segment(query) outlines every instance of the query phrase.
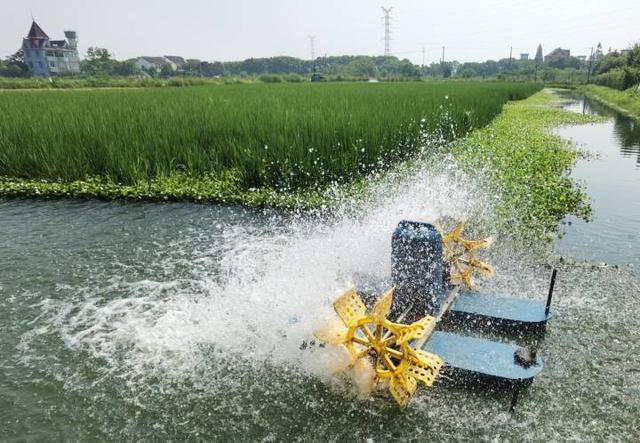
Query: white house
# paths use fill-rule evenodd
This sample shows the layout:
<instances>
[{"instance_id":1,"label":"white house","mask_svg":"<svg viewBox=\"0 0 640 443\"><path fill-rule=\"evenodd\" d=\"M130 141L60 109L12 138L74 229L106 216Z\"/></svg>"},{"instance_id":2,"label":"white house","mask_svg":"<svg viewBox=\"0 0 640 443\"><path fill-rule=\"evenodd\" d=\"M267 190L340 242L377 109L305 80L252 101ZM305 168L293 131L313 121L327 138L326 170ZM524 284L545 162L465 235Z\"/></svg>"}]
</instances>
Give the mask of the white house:
<instances>
[{"instance_id":1,"label":"white house","mask_svg":"<svg viewBox=\"0 0 640 443\"><path fill-rule=\"evenodd\" d=\"M154 70L159 72L164 66L169 65L174 72L177 68L175 64L169 60L164 57L151 57L145 56L143 57L139 57L136 61L136 67L143 70L150 71Z\"/></svg>"},{"instance_id":2,"label":"white house","mask_svg":"<svg viewBox=\"0 0 640 443\"><path fill-rule=\"evenodd\" d=\"M186 60L182 57L178 56L172 56L166 55L163 57L173 63L176 67L177 72L178 71L182 71L186 65L187 64Z\"/></svg>"},{"instance_id":3,"label":"white house","mask_svg":"<svg viewBox=\"0 0 640 443\"><path fill-rule=\"evenodd\" d=\"M161 71L163 67L168 65L174 71L181 71L186 64L184 58L177 56L151 57L146 56L138 58L135 63L138 69L146 71Z\"/></svg>"}]
</instances>

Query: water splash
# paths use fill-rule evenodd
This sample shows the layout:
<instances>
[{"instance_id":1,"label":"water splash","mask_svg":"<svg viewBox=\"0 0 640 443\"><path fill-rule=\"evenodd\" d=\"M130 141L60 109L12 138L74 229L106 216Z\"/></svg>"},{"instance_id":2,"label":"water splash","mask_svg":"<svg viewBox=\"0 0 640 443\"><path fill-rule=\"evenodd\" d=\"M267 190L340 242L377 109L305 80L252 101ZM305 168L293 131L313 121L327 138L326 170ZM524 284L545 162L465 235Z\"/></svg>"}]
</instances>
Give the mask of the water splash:
<instances>
[{"instance_id":1,"label":"water splash","mask_svg":"<svg viewBox=\"0 0 640 443\"><path fill-rule=\"evenodd\" d=\"M74 288L71 296L62 301L49 300L42 304L51 325L57 327L67 348L85 352L105 362L105 368L128 378L167 376L190 377L210 356L206 349L238 357L252 364L292 364L318 375L325 373L322 356L300 350L301 343L311 338L313 331L323 319L332 315L331 302L338 293L354 285L356 274L368 273L381 279L389 277L391 234L400 219L435 220L444 214L457 217L490 211L490 207L469 178L458 172L453 164L436 172L422 164L388 174L367 192L366 203L348 198L329 216L315 217L271 214L259 223L228 224L213 231L188 231L165 247L159 241L154 255L147 258L151 265L165 270L166 278L131 280L113 274L97 276L96 285ZM176 265L184 271L176 276Z\"/></svg>"},{"instance_id":2,"label":"water splash","mask_svg":"<svg viewBox=\"0 0 640 443\"><path fill-rule=\"evenodd\" d=\"M606 429L629 429L637 410L638 379L633 357L638 351L637 336L627 342L618 339L639 325L631 307L639 284L612 269L565 267L558 278L556 305L559 315L553 323L543 351L547 364L545 372L526 395L517 419L504 413L509 401L496 392L472 392L450 388L420 391L399 425L395 407L388 399L359 399L325 376L323 354L298 349L325 315L332 315L330 305L336 294L354 283L354 274L364 272L385 278L390 272L390 235L399 219L433 220L444 214L462 218L473 213L478 236L493 235L491 199L451 163L444 169L417 164L387 176L368 193L364 203L347 199L334 213L319 218L219 207L52 202L35 204L15 225L5 224L7 235L19 242L3 243L8 258L0 257L7 278L1 283L0 311L24 320L8 321L5 334L20 336L20 344L0 364L0 386L16 386L11 392L55 392L48 404L47 435L87 437L167 436L293 440L310 435L324 435L328 440L408 438L423 434L472 439L484 434L508 439L514 432L526 439L584 437ZM543 298L547 282L545 267L501 235L488 259L497 267L497 278L484 284L487 289ZM58 415L81 417L84 426L69 430ZM573 430L572 418L585 414L584 401L588 405L589 423ZM604 383L587 383L595 367ZM26 416L42 409L38 406L15 414ZM21 256L29 257L29 268L19 264Z\"/></svg>"}]
</instances>

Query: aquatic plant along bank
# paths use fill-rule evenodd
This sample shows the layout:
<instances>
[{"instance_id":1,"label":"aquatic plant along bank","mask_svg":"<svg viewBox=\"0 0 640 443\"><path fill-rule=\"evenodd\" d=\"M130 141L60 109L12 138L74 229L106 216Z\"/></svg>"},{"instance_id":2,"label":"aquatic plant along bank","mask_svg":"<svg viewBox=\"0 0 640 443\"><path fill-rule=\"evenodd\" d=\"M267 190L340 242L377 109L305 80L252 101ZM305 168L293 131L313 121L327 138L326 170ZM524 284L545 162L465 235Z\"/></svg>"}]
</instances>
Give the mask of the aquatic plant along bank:
<instances>
[{"instance_id":1,"label":"aquatic plant along bank","mask_svg":"<svg viewBox=\"0 0 640 443\"><path fill-rule=\"evenodd\" d=\"M218 190L222 188L236 194L260 190L286 192L316 190L335 184L347 183L412 157L421 149L424 134L439 131L447 141L490 123L508 100L525 98L539 89L539 85L522 83L443 82L439 83L414 82L410 83L348 84L259 84L188 88L169 88L137 90L7 91L0 96L0 159L1 193L27 195L30 189L41 196L63 194L96 196L114 198L114 189L124 185L121 196L125 198L185 198L187 193L195 200L221 201ZM225 180L210 193L202 192L204 185L191 192L175 188L189 188L197 180L213 181L232 175L233 186Z\"/></svg>"},{"instance_id":2,"label":"aquatic plant along bank","mask_svg":"<svg viewBox=\"0 0 640 443\"><path fill-rule=\"evenodd\" d=\"M602 86L590 85L579 87L579 91L583 93L587 96L628 116L640 121L640 84L639 86L622 91Z\"/></svg>"},{"instance_id":3,"label":"aquatic plant along bank","mask_svg":"<svg viewBox=\"0 0 640 443\"><path fill-rule=\"evenodd\" d=\"M450 149L461 168L473 175L489 189L491 194L499 195L496 211L498 222L502 223L505 230L533 240L552 239L558 231L560 222L569 214L584 219L591 217L588 197L580 184L570 177L571 169L581 152L568 141L552 133L551 129L560 125L580 124L602 120L601 117L573 113L559 108L560 99L549 90L544 90L525 100L505 105L503 112L487 127L473 132L469 137L449 145Z\"/></svg>"}]
</instances>

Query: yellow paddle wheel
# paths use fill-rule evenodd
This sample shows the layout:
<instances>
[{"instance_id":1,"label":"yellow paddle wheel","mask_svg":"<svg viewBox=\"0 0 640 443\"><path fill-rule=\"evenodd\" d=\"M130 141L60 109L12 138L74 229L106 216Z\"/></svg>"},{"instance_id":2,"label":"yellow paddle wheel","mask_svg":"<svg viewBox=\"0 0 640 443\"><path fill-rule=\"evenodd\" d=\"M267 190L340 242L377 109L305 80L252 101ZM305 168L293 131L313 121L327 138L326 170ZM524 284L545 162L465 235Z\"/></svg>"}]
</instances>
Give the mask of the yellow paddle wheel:
<instances>
[{"instance_id":1,"label":"yellow paddle wheel","mask_svg":"<svg viewBox=\"0 0 640 443\"><path fill-rule=\"evenodd\" d=\"M443 363L438 356L413 347L411 342L422 339L435 328L435 317L428 316L408 325L393 322L387 319L392 306L393 288L386 292L376 303L369 313L360 296L356 293L355 289L351 289L337 299L332 306L341 321L315 332L316 337L323 342L344 347L351 359L348 368L353 369L361 380L367 380L369 385L362 386L363 390L372 390L379 385L385 384L400 407L406 407L412 395L417 390L417 380L421 381L428 386L432 385Z\"/></svg>"},{"instance_id":2,"label":"yellow paddle wheel","mask_svg":"<svg viewBox=\"0 0 640 443\"><path fill-rule=\"evenodd\" d=\"M492 243L492 239L488 238L480 240L469 240L462 237L464 226L464 222L459 222L447 233L446 228L441 222L435 225L442 236L443 252L443 258L449 269L449 284L456 286L461 286L464 288L471 288L473 285L473 275L477 272L486 277L491 277L494 273L493 267L477 258L476 254L479 249L483 249L489 247Z\"/></svg>"},{"instance_id":3,"label":"yellow paddle wheel","mask_svg":"<svg viewBox=\"0 0 640 443\"><path fill-rule=\"evenodd\" d=\"M420 348L433 332L437 323L456 297L459 287L470 288L473 283L472 276L477 272L490 277L493 273L492 267L475 256L477 251L490 245L492 239L470 240L462 238L464 223L460 222L446 234L442 225L438 226L442 241L443 262L448 268L448 279L453 289L449 292L436 317L428 315L408 325L388 320L392 305L394 288L389 289L375 304L369 312L355 289L351 289L339 297L333 304L337 319L314 333L321 342L340 347L347 352L348 363L342 369L351 371L362 392L368 393L381 386L386 386L399 406L405 408L417 388L419 380L431 388L444 362L438 355L424 351Z\"/></svg>"}]
</instances>

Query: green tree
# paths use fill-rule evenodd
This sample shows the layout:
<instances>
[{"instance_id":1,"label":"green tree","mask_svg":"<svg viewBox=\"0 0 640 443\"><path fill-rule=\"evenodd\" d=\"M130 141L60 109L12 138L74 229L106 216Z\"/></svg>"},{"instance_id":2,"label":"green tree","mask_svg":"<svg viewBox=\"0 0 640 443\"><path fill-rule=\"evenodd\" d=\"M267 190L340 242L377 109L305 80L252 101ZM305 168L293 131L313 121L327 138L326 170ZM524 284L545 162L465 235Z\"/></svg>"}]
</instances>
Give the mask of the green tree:
<instances>
[{"instance_id":1,"label":"green tree","mask_svg":"<svg viewBox=\"0 0 640 443\"><path fill-rule=\"evenodd\" d=\"M623 68L627 64L628 58L618 52L614 51L604 56L597 61L592 71L596 74L600 74L605 73L618 68Z\"/></svg>"},{"instance_id":2,"label":"green tree","mask_svg":"<svg viewBox=\"0 0 640 443\"><path fill-rule=\"evenodd\" d=\"M86 54L86 58L91 61L97 61L106 62L112 60L112 55L107 49L98 47L89 47Z\"/></svg>"},{"instance_id":3,"label":"green tree","mask_svg":"<svg viewBox=\"0 0 640 443\"><path fill-rule=\"evenodd\" d=\"M91 75L108 75L112 74L115 61L113 60L109 51L105 48L93 47L89 47L86 52L85 59L81 61L81 72Z\"/></svg>"},{"instance_id":4,"label":"green tree","mask_svg":"<svg viewBox=\"0 0 640 443\"><path fill-rule=\"evenodd\" d=\"M358 57L350 63L346 68L347 74L359 77L374 77L376 74L376 67L373 61L370 57Z\"/></svg>"},{"instance_id":5,"label":"green tree","mask_svg":"<svg viewBox=\"0 0 640 443\"><path fill-rule=\"evenodd\" d=\"M542 77L545 82L549 82L557 80L556 79L556 73L554 69L546 69L543 74Z\"/></svg>"},{"instance_id":6,"label":"green tree","mask_svg":"<svg viewBox=\"0 0 640 443\"><path fill-rule=\"evenodd\" d=\"M474 69L469 67L466 68L462 69L461 68L460 75L463 78L469 79L472 78L476 76L476 73Z\"/></svg>"},{"instance_id":7,"label":"green tree","mask_svg":"<svg viewBox=\"0 0 640 443\"><path fill-rule=\"evenodd\" d=\"M443 78L449 78L452 76L453 72L453 66L451 62L443 62L442 64L441 62L442 68L442 74Z\"/></svg>"},{"instance_id":8,"label":"green tree","mask_svg":"<svg viewBox=\"0 0 640 443\"><path fill-rule=\"evenodd\" d=\"M111 69L109 73L113 75L126 76L131 76L137 73L137 68L134 60L127 60L125 61L113 61L111 65Z\"/></svg>"},{"instance_id":9,"label":"green tree","mask_svg":"<svg viewBox=\"0 0 640 443\"><path fill-rule=\"evenodd\" d=\"M0 76L11 77L25 77L29 76L29 69L27 65L24 60L24 53L22 48L15 53L7 57L5 62L0 61Z\"/></svg>"},{"instance_id":10,"label":"green tree","mask_svg":"<svg viewBox=\"0 0 640 443\"><path fill-rule=\"evenodd\" d=\"M172 76L176 74L173 68L170 64L166 64L164 65L163 65L160 71L160 77L163 78L167 78Z\"/></svg>"},{"instance_id":11,"label":"green tree","mask_svg":"<svg viewBox=\"0 0 640 443\"><path fill-rule=\"evenodd\" d=\"M638 68L640 68L640 43L636 43L636 44L632 46L627 54L627 65L631 67Z\"/></svg>"},{"instance_id":12,"label":"green tree","mask_svg":"<svg viewBox=\"0 0 640 443\"><path fill-rule=\"evenodd\" d=\"M601 59L604 55L602 50L602 46L601 42L598 42L595 53L594 54L594 60L597 61Z\"/></svg>"},{"instance_id":13,"label":"green tree","mask_svg":"<svg viewBox=\"0 0 640 443\"><path fill-rule=\"evenodd\" d=\"M548 57L546 64L550 67L558 69L562 69L571 68L578 69L580 66L580 60L575 57L558 54L554 55L555 56Z\"/></svg>"},{"instance_id":14,"label":"green tree","mask_svg":"<svg viewBox=\"0 0 640 443\"><path fill-rule=\"evenodd\" d=\"M543 55L543 50L541 44L539 44L536 51L535 59L536 66L540 66L542 65L544 60Z\"/></svg>"}]
</instances>

